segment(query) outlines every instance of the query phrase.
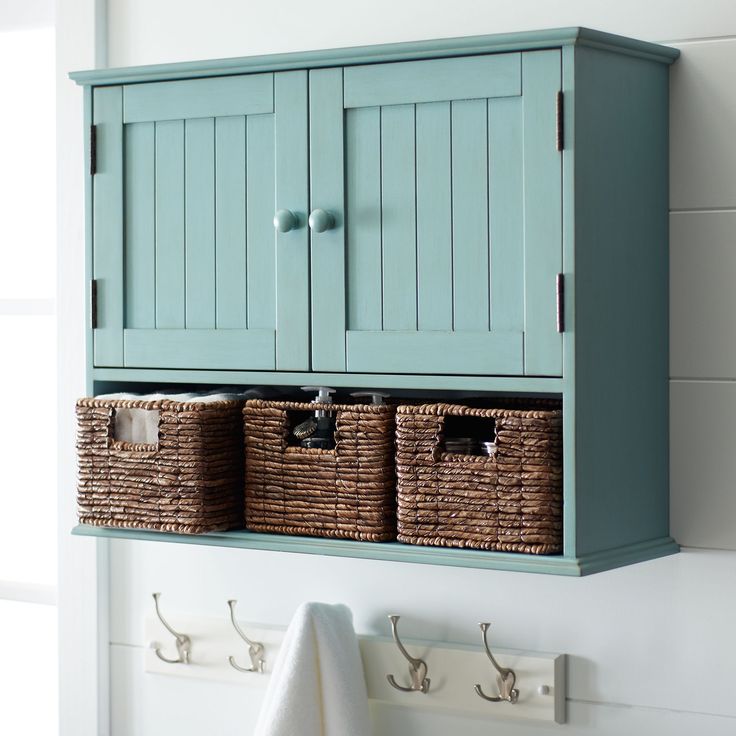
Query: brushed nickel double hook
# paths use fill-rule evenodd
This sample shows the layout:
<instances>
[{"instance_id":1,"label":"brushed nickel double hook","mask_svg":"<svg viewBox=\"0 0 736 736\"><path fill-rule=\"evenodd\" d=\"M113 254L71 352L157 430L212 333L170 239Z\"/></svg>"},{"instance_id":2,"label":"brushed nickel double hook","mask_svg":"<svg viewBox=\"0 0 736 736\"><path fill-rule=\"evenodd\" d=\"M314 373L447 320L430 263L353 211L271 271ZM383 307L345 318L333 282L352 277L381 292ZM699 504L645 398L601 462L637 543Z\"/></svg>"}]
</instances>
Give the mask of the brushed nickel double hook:
<instances>
[{"instance_id":1,"label":"brushed nickel double hook","mask_svg":"<svg viewBox=\"0 0 736 736\"><path fill-rule=\"evenodd\" d=\"M178 663L189 664L191 655L191 640L189 636L180 633L173 629L164 618L160 612L159 603L160 593L152 593L153 597L157 616L162 624L175 638L176 647L178 655L177 659L172 659L165 656L161 653L161 648L156 646L154 650L159 659L165 662L173 664Z\"/></svg>"},{"instance_id":2,"label":"brushed nickel double hook","mask_svg":"<svg viewBox=\"0 0 736 736\"><path fill-rule=\"evenodd\" d=\"M264 653L265 649L262 643L253 641L247 637L238 624L235 618L235 610L236 600L228 600L227 603L230 610L230 616L232 624L238 634L248 646L248 651L251 661L251 668L246 668L238 665L233 656L228 656L228 661L233 668L240 672L254 672L263 673L265 664Z\"/></svg>"},{"instance_id":3,"label":"brushed nickel double hook","mask_svg":"<svg viewBox=\"0 0 736 736\"><path fill-rule=\"evenodd\" d=\"M411 680L411 685L407 687L397 684L392 674L387 674L387 680L392 687L403 692L420 692L425 694L429 691L430 685L430 680L427 676L428 672L428 668L426 663L423 659L412 657L405 648L400 639L397 632L397 624L400 618L400 615L389 615L388 617L391 623L393 638L401 653L409 663L409 672Z\"/></svg>"},{"instance_id":4,"label":"brushed nickel double hook","mask_svg":"<svg viewBox=\"0 0 736 736\"><path fill-rule=\"evenodd\" d=\"M500 696L489 696L484 693L480 684L475 684L474 689L477 694L482 698L488 701L495 702L507 702L514 704L518 702L519 692L515 687L516 677L514 670L500 666L494 657L488 644L487 637L487 632L491 624L486 622L478 624L482 633L482 640L486 654L498 674L497 680Z\"/></svg>"}]
</instances>

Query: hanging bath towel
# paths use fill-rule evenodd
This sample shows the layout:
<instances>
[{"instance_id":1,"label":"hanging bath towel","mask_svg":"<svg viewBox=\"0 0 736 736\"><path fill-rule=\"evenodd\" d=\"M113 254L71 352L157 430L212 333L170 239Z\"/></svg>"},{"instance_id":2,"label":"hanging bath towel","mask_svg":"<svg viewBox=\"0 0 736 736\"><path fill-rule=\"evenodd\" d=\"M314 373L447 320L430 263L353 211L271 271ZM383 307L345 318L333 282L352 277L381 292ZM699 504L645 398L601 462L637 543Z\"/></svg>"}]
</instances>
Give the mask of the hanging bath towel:
<instances>
[{"instance_id":1,"label":"hanging bath towel","mask_svg":"<svg viewBox=\"0 0 736 736\"><path fill-rule=\"evenodd\" d=\"M342 604L304 603L297 610L287 631L275 665L255 732L255 736L371 736L366 687L358 643L353 627L351 610Z\"/></svg>"}]
</instances>

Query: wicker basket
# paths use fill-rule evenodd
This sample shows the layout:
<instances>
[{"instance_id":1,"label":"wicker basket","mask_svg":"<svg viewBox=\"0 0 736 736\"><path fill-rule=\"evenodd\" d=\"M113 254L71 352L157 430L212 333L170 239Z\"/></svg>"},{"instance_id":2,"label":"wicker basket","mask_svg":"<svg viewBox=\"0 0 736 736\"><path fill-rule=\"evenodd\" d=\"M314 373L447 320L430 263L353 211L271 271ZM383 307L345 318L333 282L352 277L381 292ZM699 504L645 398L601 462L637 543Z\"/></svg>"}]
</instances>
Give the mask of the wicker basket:
<instances>
[{"instance_id":1,"label":"wicker basket","mask_svg":"<svg viewBox=\"0 0 736 736\"><path fill-rule=\"evenodd\" d=\"M245 404L246 502L246 527L254 531L353 539L368 541L384 541L396 538L394 445L395 407L386 405L344 404L319 405L314 403L250 400ZM317 407L336 413L335 449L329 450L290 446L291 412L313 412Z\"/></svg>"},{"instance_id":2,"label":"wicker basket","mask_svg":"<svg viewBox=\"0 0 736 736\"><path fill-rule=\"evenodd\" d=\"M195 534L242 527L243 490L242 433L242 401L225 400L208 402L159 400L97 399L87 398L77 401L78 435L77 444L79 469L78 506L80 523L101 526L122 527ZM120 409L155 410L159 412L159 440L157 444L137 444L115 440L114 435L115 412Z\"/></svg>"},{"instance_id":3,"label":"wicker basket","mask_svg":"<svg viewBox=\"0 0 736 736\"><path fill-rule=\"evenodd\" d=\"M553 554L562 552L562 415L559 408L548 408L551 401L534 408L494 408L482 409L446 404L402 405L397 410L398 541L414 544L463 547L534 554ZM448 453L443 450L445 420L447 416L487 418L495 422L497 451L493 457Z\"/></svg>"}]
</instances>

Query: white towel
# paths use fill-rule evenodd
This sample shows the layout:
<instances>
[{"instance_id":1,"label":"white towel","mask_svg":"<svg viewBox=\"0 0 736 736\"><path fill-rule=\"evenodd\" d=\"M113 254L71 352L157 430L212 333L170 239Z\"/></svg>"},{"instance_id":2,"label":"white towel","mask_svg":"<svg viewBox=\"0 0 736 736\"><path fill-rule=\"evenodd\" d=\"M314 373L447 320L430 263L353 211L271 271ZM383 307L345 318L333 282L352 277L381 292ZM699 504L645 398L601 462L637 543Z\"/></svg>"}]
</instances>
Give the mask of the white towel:
<instances>
[{"instance_id":1,"label":"white towel","mask_svg":"<svg viewBox=\"0 0 736 736\"><path fill-rule=\"evenodd\" d=\"M158 444L159 418L159 410L131 409L117 409L115 416L114 439L134 443ZM221 400L241 400L260 397L262 393L257 389L251 389L243 391L218 389L205 394L197 393L157 393L147 394L119 393L103 394L96 398L113 400L130 399L150 401L163 399L182 402L187 401L194 401L198 403L208 403Z\"/></svg>"},{"instance_id":2,"label":"white towel","mask_svg":"<svg viewBox=\"0 0 736 736\"><path fill-rule=\"evenodd\" d=\"M288 629L278 656L256 727L255 736L370 736L371 732L366 687L358 643L352 624L352 614L349 608L341 604L304 603L297 610Z\"/></svg>"}]
</instances>

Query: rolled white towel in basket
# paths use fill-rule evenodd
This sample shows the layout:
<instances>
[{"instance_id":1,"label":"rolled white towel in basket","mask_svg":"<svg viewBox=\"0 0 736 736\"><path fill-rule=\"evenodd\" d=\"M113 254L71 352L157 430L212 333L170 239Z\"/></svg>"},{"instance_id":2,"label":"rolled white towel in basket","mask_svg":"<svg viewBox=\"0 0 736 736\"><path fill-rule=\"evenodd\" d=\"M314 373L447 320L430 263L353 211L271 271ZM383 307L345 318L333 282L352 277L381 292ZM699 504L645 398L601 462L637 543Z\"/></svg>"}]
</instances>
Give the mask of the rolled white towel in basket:
<instances>
[{"instance_id":1,"label":"rolled white towel in basket","mask_svg":"<svg viewBox=\"0 0 736 736\"><path fill-rule=\"evenodd\" d=\"M358 643L353 627L351 609L341 604L333 605L312 602L302 604L296 612L287 631L277 659L255 731L255 736L370 736L371 731L366 687Z\"/></svg>"}]
</instances>

